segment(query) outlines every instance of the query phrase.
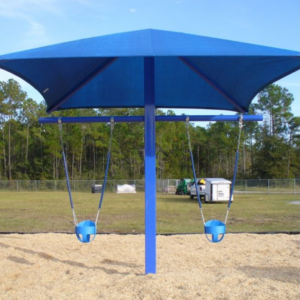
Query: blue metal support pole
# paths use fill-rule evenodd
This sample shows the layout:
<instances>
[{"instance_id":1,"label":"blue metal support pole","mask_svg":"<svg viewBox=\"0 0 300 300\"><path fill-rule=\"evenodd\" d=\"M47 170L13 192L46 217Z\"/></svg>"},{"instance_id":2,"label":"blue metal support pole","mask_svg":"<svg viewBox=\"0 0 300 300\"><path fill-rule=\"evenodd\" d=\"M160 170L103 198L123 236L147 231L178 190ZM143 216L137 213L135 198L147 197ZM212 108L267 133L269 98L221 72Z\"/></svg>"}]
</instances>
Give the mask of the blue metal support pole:
<instances>
[{"instance_id":1,"label":"blue metal support pole","mask_svg":"<svg viewBox=\"0 0 300 300\"><path fill-rule=\"evenodd\" d=\"M239 121L239 115L189 115L190 122L200 122L229 121ZM109 123L111 118L110 116L102 116L100 117L61 117L60 119L62 123ZM144 116L115 116L114 119L115 123L128 122L144 122L145 118ZM177 122L181 121L186 122L186 116L182 115L178 116L174 116L155 116L155 121L162 122ZM263 115L243 115L243 122L262 121L263 119ZM49 117L47 118L39 118L39 123L44 124L57 123L59 118L57 117Z\"/></svg>"},{"instance_id":2,"label":"blue metal support pole","mask_svg":"<svg viewBox=\"0 0 300 300\"><path fill-rule=\"evenodd\" d=\"M144 131L145 147L145 273L147 274L151 273L156 274L156 160L155 137L155 89L154 66L154 57L144 57L144 94L145 108L144 112L145 118L145 127Z\"/></svg>"}]
</instances>

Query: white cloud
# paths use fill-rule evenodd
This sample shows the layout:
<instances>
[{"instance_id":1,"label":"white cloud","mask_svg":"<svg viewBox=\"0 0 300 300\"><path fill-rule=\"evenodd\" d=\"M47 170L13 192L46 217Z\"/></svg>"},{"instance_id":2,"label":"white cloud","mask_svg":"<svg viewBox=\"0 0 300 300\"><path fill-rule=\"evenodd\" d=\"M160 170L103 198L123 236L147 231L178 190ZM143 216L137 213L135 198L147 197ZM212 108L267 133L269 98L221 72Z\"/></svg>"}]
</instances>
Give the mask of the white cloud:
<instances>
[{"instance_id":1,"label":"white cloud","mask_svg":"<svg viewBox=\"0 0 300 300\"><path fill-rule=\"evenodd\" d=\"M136 13L138 11L134 8L130 8L129 11L132 13Z\"/></svg>"},{"instance_id":2,"label":"white cloud","mask_svg":"<svg viewBox=\"0 0 300 300\"><path fill-rule=\"evenodd\" d=\"M24 22L23 31L26 38L26 43L32 47L43 45L48 43L45 26L39 21L41 15L45 13L60 15L61 11L59 8L59 0L15 0L11 1L0 1L0 16L10 19L16 19Z\"/></svg>"},{"instance_id":3,"label":"white cloud","mask_svg":"<svg viewBox=\"0 0 300 300\"><path fill-rule=\"evenodd\" d=\"M11 1L0 1L0 15L1 15L5 17L13 17L26 19L30 18L30 16L37 12L46 11L57 14L61 13L60 12L60 10L57 5L60 2L57 0L15 0Z\"/></svg>"},{"instance_id":4,"label":"white cloud","mask_svg":"<svg viewBox=\"0 0 300 300\"><path fill-rule=\"evenodd\" d=\"M29 31L27 31L26 36L31 37L37 36L42 37L45 35L45 30L43 25L34 21L29 21L31 26Z\"/></svg>"},{"instance_id":5,"label":"white cloud","mask_svg":"<svg viewBox=\"0 0 300 300\"><path fill-rule=\"evenodd\" d=\"M48 44L49 43L46 32L45 27L41 24L32 20L28 20L29 25L29 29L25 32L26 42L26 48L32 48L37 47Z\"/></svg>"}]
</instances>

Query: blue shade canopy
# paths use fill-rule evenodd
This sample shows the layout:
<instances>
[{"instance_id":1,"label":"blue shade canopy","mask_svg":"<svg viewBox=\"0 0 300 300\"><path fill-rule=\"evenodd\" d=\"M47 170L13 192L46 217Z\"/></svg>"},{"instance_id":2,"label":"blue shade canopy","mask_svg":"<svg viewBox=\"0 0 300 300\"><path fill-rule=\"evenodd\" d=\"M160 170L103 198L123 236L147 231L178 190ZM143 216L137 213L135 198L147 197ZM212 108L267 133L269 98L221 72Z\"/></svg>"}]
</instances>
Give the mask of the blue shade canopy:
<instances>
[{"instance_id":1,"label":"blue shade canopy","mask_svg":"<svg viewBox=\"0 0 300 300\"><path fill-rule=\"evenodd\" d=\"M48 106L47 112L63 109L113 107L144 107L144 57L155 57L155 107L160 108L183 108L216 109L247 112L251 101L260 90L275 81L300 69L300 57L298 52L206 37L174 32L147 29L143 30L109 35L69 42L0 56L0 67L20 77L29 83L42 94Z\"/></svg>"}]
</instances>

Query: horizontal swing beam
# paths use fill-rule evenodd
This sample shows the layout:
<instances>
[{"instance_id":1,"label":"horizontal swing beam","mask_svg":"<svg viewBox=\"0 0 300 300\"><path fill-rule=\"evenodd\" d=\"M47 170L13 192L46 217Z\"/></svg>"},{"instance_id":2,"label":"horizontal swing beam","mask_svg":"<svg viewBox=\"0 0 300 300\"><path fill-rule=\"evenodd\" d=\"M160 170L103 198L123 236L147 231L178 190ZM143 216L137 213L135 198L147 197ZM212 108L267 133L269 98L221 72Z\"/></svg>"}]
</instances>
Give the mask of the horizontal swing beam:
<instances>
[{"instance_id":1,"label":"horizontal swing beam","mask_svg":"<svg viewBox=\"0 0 300 300\"><path fill-rule=\"evenodd\" d=\"M239 121L239 115L194 115L190 116L184 115L171 115L163 116L159 115L155 117L155 121L160 122L171 122L186 121L187 116L190 122L203 122L226 121ZM39 118L39 123L43 124L58 123L59 118L62 123L108 123L112 120L110 116L101 116L99 117L60 117L62 118L55 117L43 118ZM118 123L127 122L144 122L145 119L144 116L114 116L114 122ZM243 115L243 121L247 122L258 121L263 121L263 115Z\"/></svg>"}]
</instances>

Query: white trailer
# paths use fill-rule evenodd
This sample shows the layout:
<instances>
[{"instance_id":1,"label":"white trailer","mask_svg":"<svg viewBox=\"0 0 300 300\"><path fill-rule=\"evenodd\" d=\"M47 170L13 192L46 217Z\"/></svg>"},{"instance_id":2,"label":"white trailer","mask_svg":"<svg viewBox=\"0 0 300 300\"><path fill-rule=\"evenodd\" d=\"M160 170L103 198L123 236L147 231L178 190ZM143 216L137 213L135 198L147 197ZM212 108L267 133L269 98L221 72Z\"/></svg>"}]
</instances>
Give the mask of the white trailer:
<instances>
[{"instance_id":1,"label":"white trailer","mask_svg":"<svg viewBox=\"0 0 300 300\"><path fill-rule=\"evenodd\" d=\"M205 181L206 181L205 188L205 202L214 202L229 201L230 195L231 183L232 182L223 178L206 178ZM233 202L233 198L232 196L232 200Z\"/></svg>"}]
</instances>

